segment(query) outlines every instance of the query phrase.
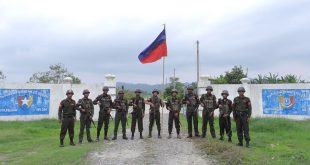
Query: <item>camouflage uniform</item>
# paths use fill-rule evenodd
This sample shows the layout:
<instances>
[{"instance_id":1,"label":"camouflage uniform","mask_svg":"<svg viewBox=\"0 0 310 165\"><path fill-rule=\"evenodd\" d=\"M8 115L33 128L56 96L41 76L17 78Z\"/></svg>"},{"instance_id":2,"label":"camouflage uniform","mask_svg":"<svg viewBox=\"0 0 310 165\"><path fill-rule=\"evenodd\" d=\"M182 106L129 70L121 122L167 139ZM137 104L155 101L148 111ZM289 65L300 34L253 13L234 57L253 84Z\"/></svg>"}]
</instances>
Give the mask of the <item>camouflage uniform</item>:
<instances>
[{"instance_id":1,"label":"camouflage uniform","mask_svg":"<svg viewBox=\"0 0 310 165\"><path fill-rule=\"evenodd\" d=\"M188 126L188 137L192 137L192 122L193 120L195 136L199 136L198 125L198 111L199 103L200 105L199 99L197 95L193 93L188 93L187 95L186 93L184 100L183 98L183 103L186 104L187 104L186 114Z\"/></svg>"},{"instance_id":2,"label":"camouflage uniform","mask_svg":"<svg viewBox=\"0 0 310 165\"><path fill-rule=\"evenodd\" d=\"M211 136L214 138L216 137L215 133L214 124L214 111L217 107L216 99L215 95L209 94L203 94L200 99L200 101L203 105L203 109L202 118L203 119L202 124L202 137L204 137L206 136L207 126L208 121L209 123Z\"/></svg>"},{"instance_id":3,"label":"camouflage uniform","mask_svg":"<svg viewBox=\"0 0 310 165\"><path fill-rule=\"evenodd\" d=\"M122 126L123 139L127 139L126 132L126 126L128 110L128 101L124 98L119 97L115 99L113 105L114 103L114 107L116 110L115 119L114 136L112 140L118 139L117 138L117 134L118 130L119 122L121 122ZM121 92L118 93L121 94Z\"/></svg>"},{"instance_id":4,"label":"camouflage uniform","mask_svg":"<svg viewBox=\"0 0 310 165\"><path fill-rule=\"evenodd\" d=\"M103 125L104 123L104 137L107 141L108 139L107 135L108 131L110 115L110 112L112 108L113 105L112 100L110 95L104 93L100 95L96 97L96 98L93 102L94 105L97 105L99 101L100 104L99 105L100 108L98 121L97 132L97 141L99 140L100 132ZM104 89L105 90L107 90L105 86Z\"/></svg>"},{"instance_id":5,"label":"camouflage uniform","mask_svg":"<svg viewBox=\"0 0 310 165\"><path fill-rule=\"evenodd\" d=\"M166 108L170 111L169 113L168 126L169 138L171 138L171 136L173 125L173 121L174 121L177 133L178 136L180 133L180 125L179 114L181 110L182 102L182 101L175 97L173 97L167 101Z\"/></svg>"},{"instance_id":6,"label":"camouflage uniform","mask_svg":"<svg viewBox=\"0 0 310 165\"><path fill-rule=\"evenodd\" d=\"M161 99L157 96L152 96L152 97L147 100L147 101L152 103L154 106L155 107L150 106L149 123L149 137L152 137L152 130L154 123L155 120L156 122L158 132L158 136L159 138L161 137L160 134L161 129L160 118L160 106L163 106L163 103ZM157 91L153 91L153 93L155 92L160 93Z\"/></svg>"},{"instance_id":7,"label":"camouflage uniform","mask_svg":"<svg viewBox=\"0 0 310 165\"><path fill-rule=\"evenodd\" d=\"M67 99L62 100L59 106L58 113L58 118L61 122L60 141L60 146L63 147L63 142L67 131L68 129L70 141L70 145L75 145L73 141L74 135L74 125L76 114L76 104L75 100L69 98L65 98ZM70 94L74 94L72 90L68 90L66 94L66 95Z\"/></svg>"},{"instance_id":8,"label":"camouflage uniform","mask_svg":"<svg viewBox=\"0 0 310 165\"><path fill-rule=\"evenodd\" d=\"M243 137L245 138L246 144L248 148L250 139L249 130L249 125L248 120L251 116L252 111L251 102L249 98L244 96L237 96L239 97L235 97L233 103L233 114L234 118L236 121L237 133L239 142L238 145L242 146L243 144ZM240 87L238 90L238 92L242 91L245 92L244 88Z\"/></svg>"},{"instance_id":9,"label":"camouflage uniform","mask_svg":"<svg viewBox=\"0 0 310 165\"><path fill-rule=\"evenodd\" d=\"M83 140L84 130L84 129L86 125L86 130L87 138L88 142L92 142L93 141L91 138L90 133L91 119L93 116L94 112L94 108L92 100L86 97L81 98L83 99L79 99L77 106L79 108L77 108L80 112L80 130L79 137L79 141L81 144ZM86 92L86 90L82 93L85 94L86 94L88 90Z\"/></svg>"},{"instance_id":10,"label":"camouflage uniform","mask_svg":"<svg viewBox=\"0 0 310 165\"><path fill-rule=\"evenodd\" d=\"M144 98L143 98L140 96L136 96L131 99L130 106L133 106L132 119L131 127L132 137L133 138L135 131L137 121L138 123L138 129L140 133L140 138L144 138L142 137L143 125L143 116L145 113L145 107ZM137 90L135 91L141 93L140 90Z\"/></svg>"},{"instance_id":11,"label":"camouflage uniform","mask_svg":"<svg viewBox=\"0 0 310 165\"><path fill-rule=\"evenodd\" d=\"M230 114L232 111L232 101L226 98L227 99L219 99L218 101L218 105L221 105L221 108L219 108L219 117L220 135L221 136L220 140L223 140L224 133L224 129L225 130L228 137L228 141L231 142L232 133L231 126L231 121ZM226 117L223 115L227 115Z\"/></svg>"}]
</instances>

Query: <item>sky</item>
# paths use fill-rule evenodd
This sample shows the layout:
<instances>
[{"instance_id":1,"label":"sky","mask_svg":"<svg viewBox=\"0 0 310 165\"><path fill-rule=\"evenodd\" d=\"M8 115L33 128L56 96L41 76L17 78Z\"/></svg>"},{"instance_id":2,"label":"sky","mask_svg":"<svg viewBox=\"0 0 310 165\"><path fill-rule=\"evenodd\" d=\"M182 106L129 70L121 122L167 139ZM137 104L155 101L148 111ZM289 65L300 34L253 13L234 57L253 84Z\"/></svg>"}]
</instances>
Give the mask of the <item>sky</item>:
<instances>
[{"instance_id":1,"label":"sky","mask_svg":"<svg viewBox=\"0 0 310 165\"><path fill-rule=\"evenodd\" d=\"M189 82L196 81L196 40L200 41L200 74L214 77L224 73L236 65L240 65L248 69L248 76L254 78L259 74L278 73L282 75L289 73L298 75L310 82L309 66L310 58L310 0L216 0L183 0L159 0L155 1L137 0L126 1L116 0L111 1L99 0L82 1L78 0L0 0L0 68L7 77L6 81L23 83L28 81L33 73L47 71L50 65L62 63L85 83L102 83L106 74L116 74L116 81L123 82L158 84L162 82L162 60L149 64L141 64L138 59L138 54L151 43L163 29L163 24L166 24L168 55L165 61L165 73L167 77L173 76L173 68L176 68L176 75L183 82Z\"/></svg>"}]
</instances>

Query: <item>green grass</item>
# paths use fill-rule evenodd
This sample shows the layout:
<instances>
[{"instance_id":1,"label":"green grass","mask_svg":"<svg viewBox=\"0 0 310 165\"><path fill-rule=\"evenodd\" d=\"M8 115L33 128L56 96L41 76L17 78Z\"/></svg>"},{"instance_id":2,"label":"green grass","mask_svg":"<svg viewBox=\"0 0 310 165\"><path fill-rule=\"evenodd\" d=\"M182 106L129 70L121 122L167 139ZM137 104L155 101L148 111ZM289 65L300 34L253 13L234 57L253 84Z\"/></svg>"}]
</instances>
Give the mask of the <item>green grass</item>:
<instances>
[{"instance_id":1,"label":"green grass","mask_svg":"<svg viewBox=\"0 0 310 165\"><path fill-rule=\"evenodd\" d=\"M88 152L97 148L100 146L104 146L103 135L103 128L101 134L101 140L98 145L98 143L87 143L86 136L86 131L84 131L85 135L84 136L83 144L81 145L77 144L74 146L69 146L69 138L67 133L65 140L65 147L61 148L59 146L59 140L60 124L55 120L41 120L37 121L33 121L21 122L17 121L9 122L0 122L0 128L1 132L0 137L0 164L72 164L86 164L86 157ZM78 141L79 127L79 120L75 124L75 137L74 139L75 143L79 142ZM114 121L110 120L109 131L110 136L113 132L114 126ZM96 130L92 125L91 131L91 135L94 140L96 136ZM129 116L128 124L131 121ZM119 126L119 131L121 130Z\"/></svg>"},{"instance_id":2,"label":"green grass","mask_svg":"<svg viewBox=\"0 0 310 165\"><path fill-rule=\"evenodd\" d=\"M273 164L277 165L290 164L310 164L310 120L303 121L299 121L277 118L258 118L250 120L250 125L251 147L249 148L235 146L237 139L235 122L232 122L233 139L233 143L231 144L226 141L220 141L217 139L212 139L209 133L207 135L207 140L199 139L195 140L197 147L207 154L213 157L222 164ZM215 120L215 126L217 137L219 137L219 130L218 117ZM182 117L183 130L187 131L187 126L185 117ZM201 117L199 123L200 133L201 131Z\"/></svg>"},{"instance_id":3,"label":"green grass","mask_svg":"<svg viewBox=\"0 0 310 165\"><path fill-rule=\"evenodd\" d=\"M310 164L310 134L308 133L310 129L310 120L304 121L294 121L285 119L257 118L250 121L251 148L240 147L234 146L237 141L235 123L232 121L233 137L233 144L224 141L220 141L216 139L212 139L208 131L207 139L194 139L193 141L198 148L203 152L209 155L222 164L288 164ZM89 151L93 150L99 147L104 147L105 142L101 141L99 143L85 143L86 138L84 135L84 145L77 145L73 147L69 146L69 139L67 134L65 141L65 148L58 147L59 143L59 138L60 124L55 120L39 120L41 121L17 122L0 122L0 164L83 164L87 163L85 159ZM182 131L187 133L187 125L185 117L181 116ZM79 124L77 120L75 127L75 142L78 142ZM114 125L114 121L110 121L109 135L113 133ZM218 120L216 117L215 124L216 134L219 136ZM95 128L91 128L91 134L94 140L96 133ZM199 130L201 133L201 119L199 119ZM128 123L130 127L130 117ZM119 127L119 132L121 131L121 127Z\"/></svg>"}]
</instances>

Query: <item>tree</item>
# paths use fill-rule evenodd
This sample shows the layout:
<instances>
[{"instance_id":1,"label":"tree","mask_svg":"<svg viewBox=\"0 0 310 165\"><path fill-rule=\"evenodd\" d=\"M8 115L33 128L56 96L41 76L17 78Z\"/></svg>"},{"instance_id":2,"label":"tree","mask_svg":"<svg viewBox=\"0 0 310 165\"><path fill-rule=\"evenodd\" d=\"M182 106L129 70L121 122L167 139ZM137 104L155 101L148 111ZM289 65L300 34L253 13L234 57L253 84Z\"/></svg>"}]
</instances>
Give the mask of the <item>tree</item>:
<instances>
[{"instance_id":1,"label":"tree","mask_svg":"<svg viewBox=\"0 0 310 165\"><path fill-rule=\"evenodd\" d=\"M48 68L51 70L44 72L38 72L32 75L32 77L30 77L29 82L36 83L49 83L58 84L63 83L63 79L66 77L71 77L73 80L73 84L80 84L81 82L81 80L77 77L72 74L74 73L69 72L65 66L61 63L57 63L59 64L52 65Z\"/></svg>"},{"instance_id":2,"label":"tree","mask_svg":"<svg viewBox=\"0 0 310 165\"><path fill-rule=\"evenodd\" d=\"M262 76L260 73L258 76L259 77L254 79L253 78L252 83L257 84L273 84L290 83L305 83L305 80L301 80L299 76L299 79L298 76L292 74L288 74L279 78L279 74L278 73L276 74L270 73L267 75Z\"/></svg>"},{"instance_id":3,"label":"tree","mask_svg":"<svg viewBox=\"0 0 310 165\"><path fill-rule=\"evenodd\" d=\"M242 66L234 66L231 71L227 71L226 70L225 75L220 75L220 76L213 79L210 79L212 84L241 84L240 80L243 78L247 77L247 75L243 69Z\"/></svg>"},{"instance_id":4,"label":"tree","mask_svg":"<svg viewBox=\"0 0 310 165\"><path fill-rule=\"evenodd\" d=\"M2 71L0 69L0 80L2 80L6 79L6 77Z\"/></svg>"},{"instance_id":5,"label":"tree","mask_svg":"<svg viewBox=\"0 0 310 165\"><path fill-rule=\"evenodd\" d=\"M171 77L169 78L170 82L168 85L169 86L165 88L164 93L164 99L166 100L170 98L171 98L171 92L174 86L173 82L176 83L175 84L175 88L178 92L177 97L179 98L183 98L184 94L184 86L180 81L179 83L179 78L175 78L174 80L176 81L173 81L173 79L173 77Z\"/></svg>"}]
</instances>

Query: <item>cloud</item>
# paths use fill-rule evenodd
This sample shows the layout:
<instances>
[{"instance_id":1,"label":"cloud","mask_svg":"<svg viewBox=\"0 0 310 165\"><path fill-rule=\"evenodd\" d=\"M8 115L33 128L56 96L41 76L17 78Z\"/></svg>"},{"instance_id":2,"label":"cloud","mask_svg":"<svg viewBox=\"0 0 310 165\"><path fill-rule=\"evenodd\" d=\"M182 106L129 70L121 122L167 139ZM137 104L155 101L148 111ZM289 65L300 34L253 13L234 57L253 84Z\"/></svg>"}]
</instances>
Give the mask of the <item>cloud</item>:
<instances>
[{"instance_id":1,"label":"cloud","mask_svg":"<svg viewBox=\"0 0 310 165\"><path fill-rule=\"evenodd\" d=\"M297 2L285 1L247 1L243 0L233 1L199 1L189 3L185 1L168 1L151 4L145 1L133 0L135 1L93 1L85 3L85 1L28 1L0 2L0 35L0 69L4 71L8 81L26 82L33 73L47 70L48 66L59 62L63 63L86 83L102 83L104 74L111 73L117 75L118 81L157 83L161 83L162 66L161 61L151 64L143 65L139 63L137 56L161 31L163 22L167 24L168 58L166 58L166 75L171 77L174 67L182 81L196 81L196 40L200 40L201 73L215 76L221 74L235 65L242 65L249 68L250 76L255 76L259 73L274 72L292 72L296 74L300 74L303 78L310 79L306 71L307 65L306 61L309 61L310 24L309 20L310 12L309 2L302 0Z\"/></svg>"}]
</instances>

